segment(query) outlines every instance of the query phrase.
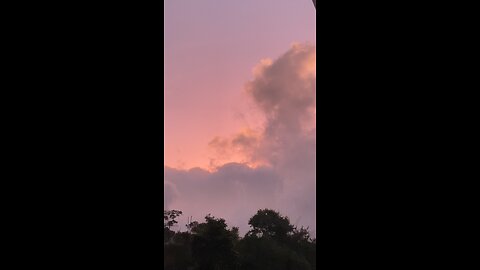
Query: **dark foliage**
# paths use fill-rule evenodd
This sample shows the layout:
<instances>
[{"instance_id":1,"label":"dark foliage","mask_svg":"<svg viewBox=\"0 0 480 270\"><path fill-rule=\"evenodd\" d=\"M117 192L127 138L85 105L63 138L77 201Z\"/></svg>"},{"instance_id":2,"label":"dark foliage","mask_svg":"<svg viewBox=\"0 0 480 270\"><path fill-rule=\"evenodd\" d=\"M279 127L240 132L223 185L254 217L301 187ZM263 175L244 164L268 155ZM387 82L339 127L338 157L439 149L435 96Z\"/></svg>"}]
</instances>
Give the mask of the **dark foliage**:
<instances>
[{"instance_id":1,"label":"dark foliage","mask_svg":"<svg viewBox=\"0 0 480 270\"><path fill-rule=\"evenodd\" d=\"M170 228L178 222L174 220L183 212L175 210L164 211L164 248L164 268L171 270L238 270L249 269L254 270L258 269L265 270L309 270L316 269L316 240L311 238L307 228L297 228L290 224L289 219L272 210L264 209L258 211L249 221L251 229L243 238L239 237L238 228L229 229L224 219L218 218L208 215L203 223L192 221L188 224L186 232L174 232Z\"/></svg>"}]
</instances>

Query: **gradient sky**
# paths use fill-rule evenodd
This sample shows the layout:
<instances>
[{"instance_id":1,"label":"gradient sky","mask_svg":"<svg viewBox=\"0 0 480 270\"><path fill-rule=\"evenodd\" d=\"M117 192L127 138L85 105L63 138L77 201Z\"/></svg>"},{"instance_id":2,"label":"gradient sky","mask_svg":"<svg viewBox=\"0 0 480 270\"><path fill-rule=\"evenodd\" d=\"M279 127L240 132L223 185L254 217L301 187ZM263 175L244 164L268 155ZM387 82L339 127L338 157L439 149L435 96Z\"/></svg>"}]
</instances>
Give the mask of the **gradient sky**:
<instances>
[{"instance_id":1,"label":"gradient sky","mask_svg":"<svg viewBox=\"0 0 480 270\"><path fill-rule=\"evenodd\" d=\"M315 211L316 79L316 61L315 10L311 0L166 0L164 5L165 19L164 73L165 131L165 172L164 176L165 198L165 209L177 209L199 221L208 213L225 218L230 226L238 226L242 234L248 230L247 220L260 208L271 208L289 216L294 224L315 227L316 223Z\"/></svg>"},{"instance_id":2,"label":"gradient sky","mask_svg":"<svg viewBox=\"0 0 480 270\"><path fill-rule=\"evenodd\" d=\"M315 11L311 0L244 0L240 1L210 0L166 0L164 5L165 21L164 72L165 83L164 87L165 117L165 166L188 168L198 166L206 168L210 162L208 144L215 136L231 134L244 126L247 120L255 122L253 118L243 119L246 109L249 105L244 96L244 86L247 81L252 79L252 70L262 58L276 58L286 51L294 42L315 42Z\"/></svg>"}]
</instances>

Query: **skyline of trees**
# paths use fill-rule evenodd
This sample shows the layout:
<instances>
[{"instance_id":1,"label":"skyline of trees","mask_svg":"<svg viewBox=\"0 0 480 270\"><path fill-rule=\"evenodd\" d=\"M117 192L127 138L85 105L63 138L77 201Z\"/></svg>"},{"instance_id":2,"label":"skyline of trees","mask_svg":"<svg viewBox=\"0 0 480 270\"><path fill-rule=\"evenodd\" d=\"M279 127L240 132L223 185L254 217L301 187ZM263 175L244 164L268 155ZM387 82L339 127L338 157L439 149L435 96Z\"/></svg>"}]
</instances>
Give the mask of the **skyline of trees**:
<instances>
[{"instance_id":1,"label":"skyline of trees","mask_svg":"<svg viewBox=\"0 0 480 270\"><path fill-rule=\"evenodd\" d=\"M293 226L288 218L271 209L259 209L256 214L249 219L250 230L241 238L237 227L228 228L225 219L207 215L204 222L191 221L186 225L187 231L174 231L170 229L177 223L176 219L183 214L179 210L164 210L164 265L165 269L177 270L181 269L200 270L215 270L220 269L228 270L232 269L239 270L247 269L278 270L296 269L300 270L307 269L316 269L316 239L312 238L307 228Z\"/></svg>"}]
</instances>

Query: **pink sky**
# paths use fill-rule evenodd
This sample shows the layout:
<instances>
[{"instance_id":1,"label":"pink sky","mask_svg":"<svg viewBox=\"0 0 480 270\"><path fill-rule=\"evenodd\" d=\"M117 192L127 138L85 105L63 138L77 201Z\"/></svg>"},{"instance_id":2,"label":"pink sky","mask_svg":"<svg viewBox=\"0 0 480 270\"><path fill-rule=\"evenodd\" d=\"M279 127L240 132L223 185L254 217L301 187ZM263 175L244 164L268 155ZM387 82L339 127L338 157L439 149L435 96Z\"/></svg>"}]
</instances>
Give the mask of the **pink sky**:
<instances>
[{"instance_id":1,"label":"pink sky","mask_svg":"<svg viewBox=\"0 0 480 270\"><path fill-rule=\"evenodd\" d=\"M165 113L164 139L165 153L165 165L173 168L188 169L194 167L209 168L210 158L216 154L208 144L216 137L228 137L247 127L255 128L262 119L255 111L245 94L245 84L253 78L252 69L264 58L276 59L289 50L294 42L315 44L315 11L311 0L248 0L236 1L214 0L166 0L164 5L165 21L164 71L165 79L164 91Z\"/></svg>"},{"instance_id":2,"label":"pink sky","mask_svg":"<svg viewBox=\"0 0 480 270\"><path fill-rule=\"evenodd\" d=\"M316 63L315 10L311 0L166 0L165 5L165 84L164 88L165 106L165 132L164 209L175 209L183 211L184 215L179 220L178 229L182 229L188 217L201 222L207 214L227 219L227 225L239 227L241 235L248 231L248 220L258 209L265 208L274 209L290 217L294 225L310 227L310 231L315 235L316 217L315 207L316 163Z\"/></svg>"}]
</instances>

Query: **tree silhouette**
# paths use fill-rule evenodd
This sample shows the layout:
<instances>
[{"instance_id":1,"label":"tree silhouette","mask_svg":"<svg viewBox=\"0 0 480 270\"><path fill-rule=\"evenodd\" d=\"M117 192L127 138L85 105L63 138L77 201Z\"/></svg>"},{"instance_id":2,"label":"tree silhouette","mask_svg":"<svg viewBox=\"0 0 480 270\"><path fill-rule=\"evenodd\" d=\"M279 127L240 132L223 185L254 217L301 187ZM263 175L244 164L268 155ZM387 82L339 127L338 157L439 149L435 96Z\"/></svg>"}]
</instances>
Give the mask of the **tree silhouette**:
<instances>
[{"instance_id":1,"label":"tree silhouette","mask_svg":"<svg viewBox=\"0 0 480 270\"><path fill-rule=\"evenodd\" d=\"M164 210L164 243L169 242L175 234L170 228L174 225L178 223L175 219L182 214L182 212L177 210Z\"/></svg>"},{"instance_id":2,"label":"tree silhouette","mask_svg":"<svg viewBox=\"0 0 480 270\"><path fill-rule=\"evenodd\" d=\"M288 218L283 216L274 210L266 209L261 209L249 220L249 224L252 228L239 243L238 248L240 256L239 260L242 269L250 269L255 270L266 269L285 270L289 269L302 270L313 269L310 258L306 252L311 250L301 245L300 242L310 243L310 237L308 231L303 228L297 230L290 222Z\"/></svg>"},{"instance_id":3,"label":"tree silhouette","mask_svg":"<svg viewBox=\"0 0 480 270\"><path fill-rule=\"evenodd\" d=\"M244 238L240 238L238 228L229 229L225 220L208 215L205 218L205 222L201 223L189 220L186 232L171 232L170 227L177 223L175 219L183 212L176 210L164 211L164 229L169 232L168 241L164 241L164 255L165 259L164 268L171 270L260 270L307 270L316 269L316 240L311 238L308 228L297 228L291 224L288 218L273 210L267 209L261 209L249 220L250 230Z\"/></svg>"},{"instance_id":4,"label":"tree silhouette","mask_svg":"<svg viewBox=\"0 0 480 270\"><path fill-rule=\"evenodd\" d=\"M228 230L224 219L217 219L209 215L205 217L206 222L198 224L196 227L192 228L193 237L192 240L192 255L197 264L199 270L231 269L235 269L235 265L237 261L237 255L234 249L234 244L235 240L238 240L238 229Z\"/></svg>"},{"instance_id":5,"label":"tree silhouette","mask_svg":"<svg viewBox=\"0 0 480 270\"><path fill-rule=\"evenodd\" d=\"M178 223L175 219L182 214L182 211L174 210L164 210L164 227L168 227L169 228Z\"/></svg>"},{"instance_id":6,"label":"tree silhouette","mask_svg":"<svg viewBox=\"0 0 480 270\"><path fill-rule=\"evenodd\" d=\"M291 225L288 217L284 217L277 212L273 210L268 209L259 210L250 220L248 224L252 227L248 234L250 235L254 235L258 237L262 236L266 236L275 238L279 240L286 239L287 235L292 233L295 227Z\"/></svg>"}]
</instances>

